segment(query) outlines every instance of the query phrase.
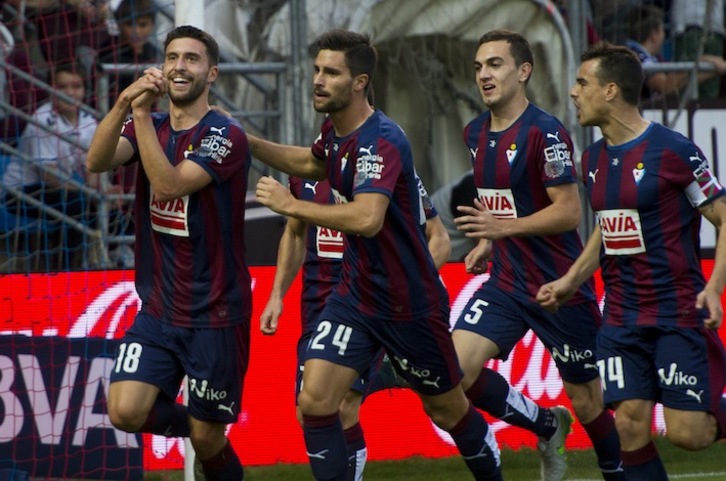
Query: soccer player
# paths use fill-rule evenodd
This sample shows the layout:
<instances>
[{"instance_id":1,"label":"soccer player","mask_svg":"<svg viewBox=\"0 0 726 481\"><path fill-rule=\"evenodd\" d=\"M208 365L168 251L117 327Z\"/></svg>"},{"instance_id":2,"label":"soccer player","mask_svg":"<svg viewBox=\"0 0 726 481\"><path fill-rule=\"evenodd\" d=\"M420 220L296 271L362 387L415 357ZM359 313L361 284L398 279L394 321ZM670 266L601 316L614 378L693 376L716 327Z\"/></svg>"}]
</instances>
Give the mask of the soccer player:
<instances>
[{"instance_id":1,"label":"soccer player","mask_svg":"<svg viewBox=\"0 0 726 481\"><path fill-rule=\"evenodd\" d=\"M273 287L260 319L260 329L263 334L275 335L283 309L283 299L298 272L302 268L301 316L302 322L302 333L297 346L298 366L296 384L296 395L300 393L304 364L304 354L328 295L339 281L343 251L343 234L335 230L306 223L294 217L289 217L280 241ZM340 415L348 451L348 480L361 480L367 457L367 450L362 429L359 422L359 411L364 394L369 394L370 384L362 376L352 386L341 405ZM448 234L430 200L425 188L419 178L419 185L427 218L425 226L429 247L437 269L447 261L450 249ZM291 192L298 199L328 204L335 202L328 180L318 181L293 177L289 179ZM296 409L298 420L302 423L300 409ZM380 360L376 359L370 369L375 369Z\"/></svg>"},{"instance_id":2,"label":"soccer player","mask_svg":"<svg viewBox=\"0 0 726 481\"><path fill-rule=\"evenodd\" d=\"M542 408L516 390L497 372L482 366L492 358L506 359L517 342L531 329L552 354L575 412L593 443L603 477L607 480L622 479L618 440L612 416L603 406L600 382L594 363L595 337L601 319L592 282L585 284L559 314L546 313L535 301L540 284L560 277L583 249L577 230L580 220L580 202L572 156L572 142L566 130L558 120L529 102L525 89L533 68L533 55L528 41L520 34L506 30L493 30L481 37L474 63L480 94L489 111L474 119L465 128L464 137L472 157L474 180L478 193L474 206L459 206L462 215L455 219L458 227L480 243L465 257L466 270L472 273L484 273L492 260L491 276L473 295L457 321L452 335L464 373L463 385L467 395L477 407L509 423L532 431L539 436L538 447L542 454L542 478L547 481L561 480L565 474L564 443L570 430L571 416L565 407Z\"/></svg>"},{"instance_id":3,"label":"soccer player","mask_svg":"<svg viewBox=\"0 0 726 481\"><path fill-rule=\"evenodd\" d=\"M256 190L258 200L278 213L345 233L340 280L327 299L305 354L302 389L297 400L302 415L305 443L314 476L320 480L345 480L347 467L346 447L338 407L355 380L366 371L380 348L384 347L398 371L421 397L425 410L437 426L450 433L476 480L501 480L499 452L493 433L480 413L471 405L460 386L460 370L448 328L449 300L428 248L423 229L425 218L409 143L402 129L380 111L372 108L367 99L378 55L367 36L336 28L316 39L313 84L313 100L316 111L329 113L312 148L281 145L250 136L252 154L273 167L302 178L329 179L335 202L327 205L295 199L287 188L268 176L259 180Z\"/></svg>"},{"instance_id":4,"label":"soccer player","mask_svg":"<svg viewBox=\"0 0 726 481\"><path fill-rule=\"evenodd\" d=\"M537 297L544 307L554 310L561 306L600 266L605 286L604 322L597 337L597 362L603 382L605 402L615 408L617 429L620 435L626 479L656 481L669 479L651 437L652 410L657 401L663 404L668 440L688 450L702 449L726 435L726 406L722 397L725 380L723 348L716 331L722 321L721 297L726 279L726 234L718 235L714 272L707 283L700 268L699 230L701 214L720 230L726 220L726 192L713 175L701 150L687 138L659 124L644 120L637 105L643 80L639 59L628 48L601 42L585 52L571 93L581 126L599 126L604 137L586 149L582 162L587 195L598 221L582 254L562 277L541 287Z\"/></svg>"},{"instance_id":5,"label":"soccer player","mask_svg":"<svg viewBox=\"0 0 726 481\"><path fill-rule=\"evenodd\" d=\"M244 216L245 194L251 158L245 133L237 121L210 109L208 102L209 88L218 76L219 46L209 34L189 25L173 29L166 38L163 69L147 69L142 77L124 90L109 113L100 123L87 158L87 167L97 173L140 160L136 184L136 287L143 306L119 346L116 363L111 375L108 410L113 425L128 432L148 432L169 436L189 436L208 481L244 479L240 461L225 436L225 426L237 420L249 354L251 303L251 283L244 253ZM188 376L190 387L188 408L174 402L184 374ZM151 113L151 106L163 94L169 94L169 113Z\"/></svg>"}]
</instances>

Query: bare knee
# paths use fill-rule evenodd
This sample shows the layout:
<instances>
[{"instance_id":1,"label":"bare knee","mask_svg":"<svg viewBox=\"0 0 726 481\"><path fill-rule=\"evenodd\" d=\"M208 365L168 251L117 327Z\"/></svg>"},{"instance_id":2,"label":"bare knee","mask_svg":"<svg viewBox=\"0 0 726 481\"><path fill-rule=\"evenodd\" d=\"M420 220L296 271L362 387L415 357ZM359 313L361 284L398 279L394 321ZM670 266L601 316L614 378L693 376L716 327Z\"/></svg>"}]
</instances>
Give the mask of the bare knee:
<instances>
[{"instance_id":1,"label":"bare knee","mask_svg":"<svg viewBox=\"0 0 726 481\"><path fill-rule=\"evenodd\" d=\"M682 412L667 409L665 410L666 430L666 436L670 442L679 447L686 450L693 451L704 449L709 446L716 440L717 432L717 425L714 417L706 412Z\"/></svg>"},{"instance_id":2,"label":"bare knee","mask_svg":"<svg viewBox=\"0 0 726 481\"><path fill-rule=\"evenodd\" d=\"M344 399L340 406L340 412L341 422L343 426L343 429L351 428L359 422L359 411L362 400L362 396L358 391L350 390Z\"/></svg>"},{"instance_id":3,"label":"bare knee","mask_svg":"<svg viewBox=\"0 0 726 481\"><path fill-rule=\"evenodd\" d=\"M123 401L111 402L109 399L108 408L108 415L112 425L116 428L129 433L135 433L140 431L147 419L148 415L148 411L142 410L136 405L132 403Z\"/></svg>"},{"instance_id":4,"label":"bare knee","mask_svg":"<svg viewBox=\"0 0 726 481\"><path fill-rule=\"evenodd\" d=\"M220 452L224 447L227 441L224 433L225 425L216 423L205 422L190 417L190 441L198 457L203 460L211 458Z\"/></svg>"},{"instance_id":5,"label":"bare knee","mask_svg":"<svg viewBox=\"0 0 726 481\"><path fill-rule=\"evenodd\" d=\"M565 388L573 408L578 419L582 424L587 424L599 416L603 409L602 395L599 378L596 380L581 384L565 383Z\"/></svg>"},{"instance_id":6,"label":"bare knee","mask_svg":"<svg viewBox=\"0 0 726 481\"><path fill-rule=\"evenodd\" d=\"M434 424L447 432L454 428L469 410L469 402L461 388L457 386L455 389L444 394L435 396L427 396L421 395L424 409L426 413Z\"/></svg>"}]
</instances>

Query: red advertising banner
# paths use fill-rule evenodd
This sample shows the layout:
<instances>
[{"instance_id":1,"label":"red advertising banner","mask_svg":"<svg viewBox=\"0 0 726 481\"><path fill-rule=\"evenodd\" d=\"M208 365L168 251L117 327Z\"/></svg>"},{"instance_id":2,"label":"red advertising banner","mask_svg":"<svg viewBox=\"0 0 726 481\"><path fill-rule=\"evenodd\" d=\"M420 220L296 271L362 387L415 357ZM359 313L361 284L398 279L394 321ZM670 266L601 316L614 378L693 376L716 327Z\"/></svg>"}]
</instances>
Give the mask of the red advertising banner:
<instances>
[{"instance_id":1,"label":"red advertising banner","mask_svg":"<svg viewBox=\"0 0 726 481\"><path fill-rule=\"evenodd\" d=\"M258 330L259 317L271 288L275 267L252 267L254 302L250 367L246 378L242 412L237 423L229 427L229 437L244 464L307 463L301 430L296 422L294 406L295 347L300 331L299 311L300 279L296 279L289 292L278 332L275 336L262 336ZM21 275L0 275L0 333L26 336L112 339L119 338L131 323L140 303L133 286L133 271L94 271L86 272ZM368 398L362 408L361 419L369 449L369 460L400 459L416 455L438 457L457 454L449 436L434 427L424 413L418 398L408 390L397 389L376 393ZM516 347L507 362L493 361L489 364L514 385L540 404L549 406L558 404L569 405L554 363L540 342L530 332ZM158 436L144 436L144 464L146 469L182 468L184 444L182 439L169 439ZM487 277L466 275L462 264L453 263L445 265L441 272L452 302L452 322L456 319L472 293ZM533 435L494 419L489 419L500 445L511 448L534 447L537 440ZM578 423L566 444L571 449L590 447L589 440ZM0 408L0 450L14 439L3 436L3 424L7 423L7 405ZM92 429L112 429L105 413ZM714 261L703 261L704 272L709 276ZM656 411L656 429L662 429L662 414ZM70 382L85 383L85 379L80 377ZM602 296L602 287L598 279L597 290ZM723 329L720 336L726 341Z\"/></svg>"}]
</instances>

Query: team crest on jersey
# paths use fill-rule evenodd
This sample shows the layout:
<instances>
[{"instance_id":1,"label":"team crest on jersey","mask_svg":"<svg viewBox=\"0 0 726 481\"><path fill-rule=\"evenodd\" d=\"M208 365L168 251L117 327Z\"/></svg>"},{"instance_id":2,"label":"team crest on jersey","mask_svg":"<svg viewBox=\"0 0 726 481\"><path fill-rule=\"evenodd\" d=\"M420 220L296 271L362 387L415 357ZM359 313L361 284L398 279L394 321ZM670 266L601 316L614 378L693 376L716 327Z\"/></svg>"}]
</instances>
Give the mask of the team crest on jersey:
<instances>
[{"instance_id":1,"label":"team crest on jersey","mask_svg":"<svg viewBox=\"0 0 726 481\"><path fill-rule=\"evenodd\" d=\"M150 193L150 217L152 229L161 233L183 237L189 237L188 217L189 195L167 201L157 201L152 189Z\"/></svg>"},{"instance_id":2,"label":"team crest on jersey","mask_svg":"<svg viewBox=\"0 0 726 481\"><path fill-rule=\"evenodd\" d=\"M638 211L634 209L614 209L598 211L597 214L598 222L601 230L601 234L604 248L607 255L627 255L643 253L646 249L644 242L640 217Z\"/></svg>"},{"instance_id":3,"label":"team crest on jersey","mask_svg":"<svg viewBox=\"0 0 726 481\"><path fill-rule=\"evenodd\" d=\"M639 162L633 170L633 175L636 185L639 185L645 173L645 171L643 163Z\"/></svg>"},{"instance_id":4,"label":"team crest on jersey","mask_svg":"<svg viewBox=\"0 0 726 481\"><path fill-rule=\"evenodd\" d=\"M508 162L511 166L516 156L517 152L517 147L514 143L510 145L510 147L505 151L507 158Z\"/></svg>"},{"instance_id":5,"label":"team crest on jersey","mask_svg":"<svg viewBox=\"0 0 726 481\"><path fill-rule=\"evenodd\" d=\"M515 203L513 193L510 189L491 189L477 188L479 199L482 203L492 215L499 219L514 219L518 217Z\"/></svg>"},{"instance_id":6,"label":"team crest on jersey","mask_svg":"<svg viewBox=\"0 0 726 481\"><path fill-rule=\"evenodd\" d=\"M342 233L336 230L325 227L317 226L316 239L316 248L318 256L323 258L342 259L344 242Z\"/></svg>"},{"instance_id":7,"label":"team crest on jersey","mask_svg":"<svg viewBox=\"0 0 726 481\"><path fill-rule=\"evenodd\" d=\"M133 120L133 118L130 114L123 123L121 133L124 133L126 129L126 128Z\"/></svg>"}]
</instances>

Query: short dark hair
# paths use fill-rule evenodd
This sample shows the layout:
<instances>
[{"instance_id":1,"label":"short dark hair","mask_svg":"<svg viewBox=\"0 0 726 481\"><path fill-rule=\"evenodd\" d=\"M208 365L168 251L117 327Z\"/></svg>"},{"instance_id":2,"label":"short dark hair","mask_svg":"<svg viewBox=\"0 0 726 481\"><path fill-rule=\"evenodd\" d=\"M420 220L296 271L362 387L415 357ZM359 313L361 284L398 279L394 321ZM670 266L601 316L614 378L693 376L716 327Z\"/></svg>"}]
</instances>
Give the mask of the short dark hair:
<instances>
[{"instance_id":1,"label":"short dark hair","mask_svg":"<svg viewBox=\"0 0 726 481\"><path fill-rule=\"evenodd\" d=\"M664 25L664 14L662 9L654 5L636 5L629 10L626 17L626 22L628 34L630 39L642 44L652 32L658 29Z\"/></svg>"},{"instance_id":2,"label":"short dark hair","mask_svg":"<svg viewBox=\"0 0 726 481\"><path fill-rule=\"evenodd\" d=\"M372 101L372 86L373 76L377 65L378 57L377 51L372 44L368 35L358 33L342 29L332 29L320 35L310 47L310 52L311 56L316 56L320 50L327 50L343 52L346 64L350 71L352 76L356 76L362 74L368 75L368 83L366 87L366 94Z\"/></svg>"},{"instance_id":3,"label":"short dark hair","mask_svg":"<svg viewBox=\"0 0 726 481\"><path fill-rule=\"evenodd\" d=\"M53 65L51 73L52 75L52 81L55 81L56 76L60 73L68 73L80 76L84 81L86 77L86 69L83 64L78 61L68 62L56 64Z\"/></svg>"},{"instance_id":4,"label":"short dark hair","mask_svg":"<svg viewBox=\"0 0 726 481\"><path fill-rule=\"evenodd\" d=\"M628 104L638 105L644 78L641 61L633 51L625 46L612 44L606 41L601 41L588 48L581 56L581 61L600 60L596 75L600 84L615 83L620 89L623 98Z\"/></svg>"},{"instance_id":5,"label":"short dark hair","mask_svg":"<svg viewBox=\"0 0 726 481\"><path fill-rule=\"evenodd\" d=\"M150 18L155 24L156 20L157 8L153 0L123 0L114 13L114 17L119 24L135 20L141 17Z\"/></svg>"},{"instance_id":6,"label":"short dark hair","mask_svg":"<svg viewBox=\"0 0 726 481\"><path fill-rule=\"evenodd\" d=\"M209 59L210 65L217 65L219 62L219 47L215 39L208 33L196 27L189 25L183 25L175 28L168 33L164 45L165 52L172 40L183 38L189 38L197 40L201 42L205 45Z\"/></svg>"},{"instance_id":7,"label":"short dark hair","mask_svg":"<svg viewBox=\"0 0 726 481\"><path fill-rule=\"evenodd\" d=\"M498 41L506 41L510 46L510 51L515 63L518 67L525 63L529 63L534 68L534 61L532 49L527 39L522 35L513 31L505 29L496 29L486 33L479 38L479 47L483 44Z\"/></svg>"}]
</instances>

